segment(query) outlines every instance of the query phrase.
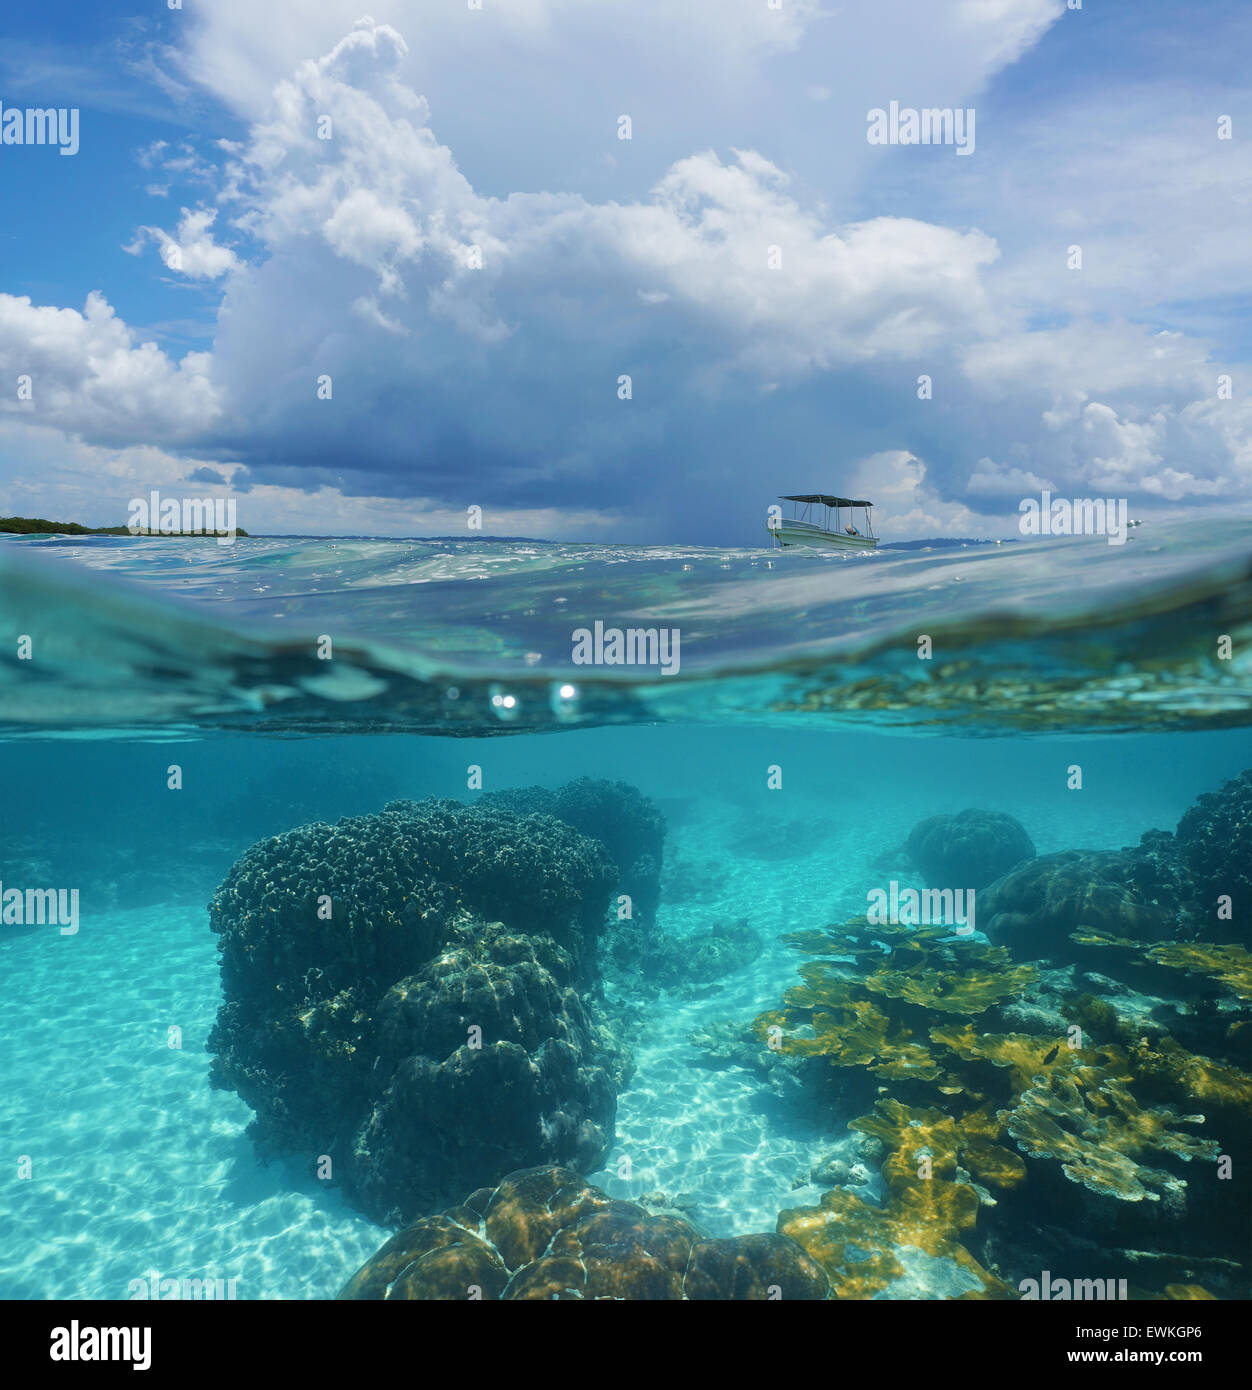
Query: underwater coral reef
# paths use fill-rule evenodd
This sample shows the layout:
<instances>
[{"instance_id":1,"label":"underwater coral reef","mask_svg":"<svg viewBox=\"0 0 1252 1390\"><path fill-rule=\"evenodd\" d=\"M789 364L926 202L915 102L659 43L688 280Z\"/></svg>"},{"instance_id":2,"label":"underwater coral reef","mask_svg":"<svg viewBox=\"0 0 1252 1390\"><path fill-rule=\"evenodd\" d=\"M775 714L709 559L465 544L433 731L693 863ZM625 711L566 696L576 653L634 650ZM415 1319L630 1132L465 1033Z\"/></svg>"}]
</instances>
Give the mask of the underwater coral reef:
<instances>
[{"instance_id":1,"label":"underwater coral reef","mask_svg":"<svg viewBox=\"0 0 1252 1390\"><path fill-rule=\"evenodd\" d=\"M823 1117L857 1136L859 1164L834 1154L815 1167L826 1190L817 1204L782 1210L774 1234L710 1240L678 1214L612 1199L580 1177L603 1163L614 1134L617 1095L630 1074L631 1000L709 989L759 956L764 942L748 921L720 922L676 939L658 924L666 823L653 803L628 784L594 780L490 794L473 803L394 801L375 814L304 826L256 843L237 861L211 902L225 999L210 1040L213 1085L236 1091L256 1112L250 1131L262 1155L289 1154L330 1167L351 1202L381 1222L406 1227L368 1262L341 1296L388 1298L534 1298L756 1298L783 1284L797 1297L912 1297L922 1288L961 1298L1011 1298L1042 1269L1089 1268L1101 1252L1140 1298L1248 1296L1246 1256L1231 1206L1250 1201L1244 1165L1232 1161L1252 1107L1247 1003L1252 994L1245 850L1252 781L1246 774L1189 810L1175 832L1149 831L1135 848L1040 855L1014 818L975 810L922 820L898 850L928 882L976 885L979 930L865 918L784 936L803 957L797 984L749 1027L730 1019L692 1038L714 1064L743 1066L779 1098L784 1077L796 1077ZM1223 870L1219 845L1239 861Z\"/></svg>"},{"instance_id":2,"label":"underwater coral reef","mask_svg":"<svg viewBox=\"0 0 1252 1390\"><path fill-rule=\"evenodd\" d=\"M1252 777L1245 773L1189 810L1174 833L1150 831L1135 849L1022 856L982 892L978 921L986 940L941 926L850 922L785 938L806 957L799 984L752 1024L758 1041L831 1101L830 1113L868 1107L847 1126L875 1142L881 1162L882 1200L837 1185L813 1207L782 1211L777 1225L824 1266L839 1297L904 1296L921 1267L956 1298L1009 1298L1037 1271L1110 1262L1130 1272L1131 1298L1248 1297L1246 1218L1252 1194L1240 1154L1252 1105L1247 1002L1252 996L1247 845L1252 814ZM910 838L918 862L938 830L947 850L957 821L976 823L968 813L922 823Z\"/></svg>"},{"instance_id":3,"label":"underwater coral reef","mask_svg":"<svg viewBox=\"0 0 1252 1390\"><path fill-rule=\"evenodd\" d=\"M382 1222L401 1222L452 1199L467 1182L492 1182L511 1169L548 1162L594 1171L612 1139L617 1092L631 1068L619 1021L629 1012L619 1004L611 1017L601 998L604 966L636 993L702 985L732 972L760 953L762 939L743 922L722 924L679 941L655 924L666 824L653 803L625 783L582 778L558 789L528 788L484 796L471 806L448 800L391 801L379 813L308 825L257 842L240 857L210 903L211 924L219 939L224 1002L209 1041L212 1085L237 1092L256 1112L249 1131L261 1155L300 1155L311 1168L332 1173L352 1203Z\"/></svg>"},{"instance_id":4,"label":"underwater coral reef","mask_svg":"<svg viewBox=\"0 0 1252 1390\"><path fill-rule=\"evenodd\" d=\"M555 789L540 787L514 788L484 793L475 804L521 815L541 814L553 817L603 844L618 869L618 890L631 898L631 918L653 921L660 898L666 827L664 817L654 803L629 783L582 777Z\"/></svg>"},{"instance_id":5,"label":"underwater coral reef","mask_svg":"<svg viewBox=\"0 0 1252 1390\"><path fill-rule=\"evenodd\" d=\"M350 1200L381 1221L401 1221L448 1199L467 1182L492 1182L508 1169L546 1161L595 1168L612 1137L617 1089L625 1062L614 1038L593 1019L584 1000L598 982L596 944L617 874L604 847L557 820L432 800L390 803L378 814L301 827L253 846L237 862L210 904L211 924L219 936L224 1002L210 1040L212 1085L235 1090L257 1113L249 1130L262 1153L302 1154L312 1167L329 1159Z\"/></svg>"},{"instance_id":6,"label":"underwater coral reef","mask_svg":"<svg viewBox=\"0 0 1252 1390\"><path fill-rule=\"evenodd\" d=\"M745 919L716 923L707 929L677 937L658 924L667 831L665 817L653 801L627 782L581 777L553 790L545 787L512 788L483 794L475 803L520 815L551 815L603 844L618 868L617 894L602 941L601 963L604 973L632 995L655 997L666 989L690 995L747 966L760 955L764 941Z\"/></svg>"},{"instance_id":7,"label":"underwater coral reef","mask_svg":"<svg viewBox=\"0 0 1252 1390\"><path fill-rule=\"evenodd\" d=\"M928 884L957 884L978 890L1021 862L1035 858L1035 848L1024 827L1011 815L970 808L956 814L931 817L914 825L903 848Z\"/></svg>"}]
</instances>

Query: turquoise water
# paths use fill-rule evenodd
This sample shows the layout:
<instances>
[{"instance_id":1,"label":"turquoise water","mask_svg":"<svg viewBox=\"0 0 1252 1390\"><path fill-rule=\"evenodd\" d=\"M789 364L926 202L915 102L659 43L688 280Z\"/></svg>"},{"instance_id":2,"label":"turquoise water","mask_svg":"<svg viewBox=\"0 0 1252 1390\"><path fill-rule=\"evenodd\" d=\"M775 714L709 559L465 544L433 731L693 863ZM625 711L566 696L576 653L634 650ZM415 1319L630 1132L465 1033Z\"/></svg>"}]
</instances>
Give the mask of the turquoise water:
<instances>
[{"instance_id":1,"label":"turquoise water","mask_svg":"<svg viewBox=\"0 0 1252 1390\"><path fill-rule=\"evenodd\" d=\"M855 1190L871 1205L889 1200L882 1172L847 1124L868 1108L865 1096L830 1091L800 1067L767 1071L713 1056L701 1037L779 1007L802 962L783 934L865 916L867 891L911 869L884 866L920 820L973 807L1017 818L1040 857L1070 849L1119 850L1152 829L1173 830L1192 803L1251 765L1248 559L1252 525L1230 521L1207 533L1140 534L1121 550L1097 542L890 552L851 559L757 551L611 549L513 542L25 540L0 540L0 727L6 736L0 884L79 889L79 928L0 926L8 979L2 1027L0 1297L126 1297L135 1279L235 1279L238 1298L331 1298L396 1227L309 1170L308 1155L258 1155L246 1130L254 1111L236 1091L209 1086L211 1030L225 997L207 904L248 846L301 825L371 814L395 799L449 798L471 805L484 793L595 778L626 781L656 805L667 834L653 929L683 942L743 921L761 938L760 954L715 978L656 987L608 966L612 924L601 938L602 978L585 994L631 1049L606 1148L584 1175L612 1196L681 1210L712 1238L774 1230L780 1211L816 1205L825 1186L812 1173L834 1159L862 1167ZM680 629L681 672L572 664L571 631L597 621ZM1182 1251L1224 1297L1246 1284L1246 1267L1184 1224L1152 1237L1172 1260ZM882 1297L944 1297L965 1288L949 1261L909 1258ZM978 1220L1005 1245L1031 1224L1034 1167L1009 1217L989 1204ZM1225 1152L1247 1153L1247 1117L1219 1136ZM1249 945L1247 904L1239 902L1224 940ZM1071 1183L1073 1228L1083 1225L1087 1190Z\"/></svg>"}]
</instances>

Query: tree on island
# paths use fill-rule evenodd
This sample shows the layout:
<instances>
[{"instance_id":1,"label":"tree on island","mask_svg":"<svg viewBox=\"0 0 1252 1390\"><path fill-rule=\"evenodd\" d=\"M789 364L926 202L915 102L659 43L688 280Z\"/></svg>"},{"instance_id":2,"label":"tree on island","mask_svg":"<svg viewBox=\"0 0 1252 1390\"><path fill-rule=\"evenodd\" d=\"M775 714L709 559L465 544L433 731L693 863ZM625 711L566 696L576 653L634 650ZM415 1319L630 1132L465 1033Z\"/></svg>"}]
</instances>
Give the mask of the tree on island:
<instances>
[{"instance_id":1,"label":"tree on island","mask_svg":"<svg viewBox=\"0 0 1252 1390\"><path fill-rule=\"evenodd\" d=\"M36 534L102 535L127 536L131 535L214 536L222 534L214 531L196 532L166 532L155 530L133 532L126 526L88 528L78 523L56 523L43 518L3 517L0 521L0 533L29 535ZM232 531L235 536L248 537L246 530L237 527Z\"/></svg>"}]
</instances>

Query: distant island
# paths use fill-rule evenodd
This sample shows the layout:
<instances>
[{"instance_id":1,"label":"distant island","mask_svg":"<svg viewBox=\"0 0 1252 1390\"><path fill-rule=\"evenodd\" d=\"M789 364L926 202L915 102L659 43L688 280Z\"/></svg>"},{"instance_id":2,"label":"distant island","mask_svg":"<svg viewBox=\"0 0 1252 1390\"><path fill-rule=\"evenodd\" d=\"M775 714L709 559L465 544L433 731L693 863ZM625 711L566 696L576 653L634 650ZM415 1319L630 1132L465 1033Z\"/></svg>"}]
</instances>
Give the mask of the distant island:
<instances>
[{"instance_id":1,"label":"distant island","mask_svg":"<svg viewBox=\"0 0 1252 1390\"><path fill-rule=\"evenodd\" d=\"M959 538L941 537L880 543L879 549L922 549L1013 544L1021 539L1017 536L995 539Z\"/></svg>"},{"instance_id":2,"label":"distant island","mask_svg":"<svg viewBox=\"0 0 1252 1390\"><path fill-rule=\"evenodd\" d=\"M175 537L214 536L221 534L213 531L195 532L165 532L150 529L133 531L127 526L99 528L86 527L78 523L53 522L43 518L3 517L0 521L0 533L28 535L35 534L101 535L124 536L171 536ZM236 527L231 534L244 537L249 536L245 529Z\"/></svg>"}]
</instances>

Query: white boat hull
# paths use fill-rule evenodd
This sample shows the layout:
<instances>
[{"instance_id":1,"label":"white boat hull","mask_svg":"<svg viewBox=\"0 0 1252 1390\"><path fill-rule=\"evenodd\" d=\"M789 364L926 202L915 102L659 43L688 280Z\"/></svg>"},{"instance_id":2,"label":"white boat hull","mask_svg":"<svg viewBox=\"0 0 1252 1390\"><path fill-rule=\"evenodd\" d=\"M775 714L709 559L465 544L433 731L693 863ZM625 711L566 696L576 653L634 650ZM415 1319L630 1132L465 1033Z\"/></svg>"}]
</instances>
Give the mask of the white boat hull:
<instances>
[{"instance_id":1,"label":"white boat hull","mask_svg":"<svg viewBox=\"0 0 1252 1390\"><path fill-rule=\"evenodd\" d=\"M768 528L775 545L783 547L806 547L861 551L876 550L878 539L861 535L855 536L826 530L813 523L793 520L782 520L776 526Z\"/></svg>"}]
</instances>

